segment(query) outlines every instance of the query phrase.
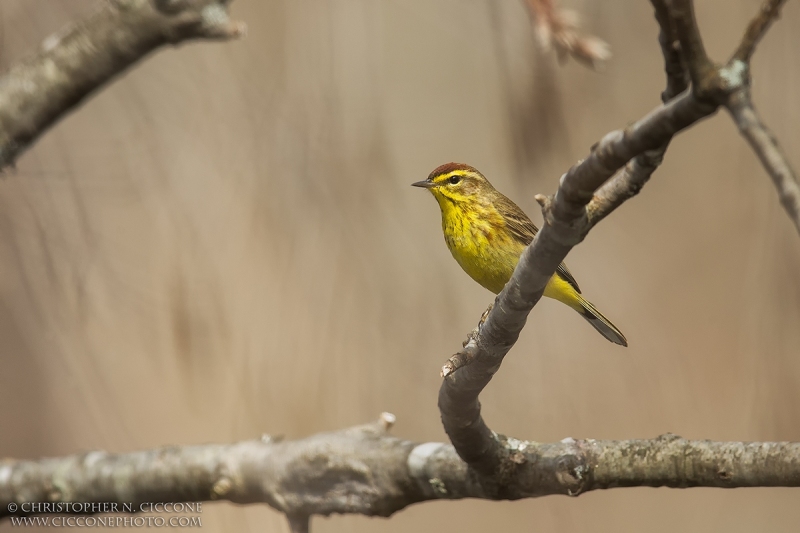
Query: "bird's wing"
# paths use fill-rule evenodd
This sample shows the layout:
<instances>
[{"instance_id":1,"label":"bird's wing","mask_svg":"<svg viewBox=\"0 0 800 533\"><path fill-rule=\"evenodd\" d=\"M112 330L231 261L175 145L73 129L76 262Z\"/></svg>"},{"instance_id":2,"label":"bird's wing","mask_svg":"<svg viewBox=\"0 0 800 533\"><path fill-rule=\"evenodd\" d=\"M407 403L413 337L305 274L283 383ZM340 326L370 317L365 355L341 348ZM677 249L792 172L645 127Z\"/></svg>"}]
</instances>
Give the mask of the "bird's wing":
<instances>
[{"instance_id":1,"label":"bird's wing","mask_svg":"<svg viewBox=\"0 0 800 533\"><path fill-rule=\"evenodd\" d=\"M527 246L531 243L538 230L538 229L530 220L519 207L507 198L505 197L495 200L495 204L503 204L499 210L502 214L508 229L512 236L517 240ZM577 282L565 264L562 262L555 271L579 293L581 292Z\"/></svg>"},{"instance_id":2,"label":"bird's wing","mask_svg":"<svg viewBox=\"0 0 800 533\"><path fill-rule=\"evenodd\" d=\"M563 262L562 262L557 269L556 272L575 289L576 292L580 294L581 291L575 279L569 270Z\"/></svg>"}]
</instances>

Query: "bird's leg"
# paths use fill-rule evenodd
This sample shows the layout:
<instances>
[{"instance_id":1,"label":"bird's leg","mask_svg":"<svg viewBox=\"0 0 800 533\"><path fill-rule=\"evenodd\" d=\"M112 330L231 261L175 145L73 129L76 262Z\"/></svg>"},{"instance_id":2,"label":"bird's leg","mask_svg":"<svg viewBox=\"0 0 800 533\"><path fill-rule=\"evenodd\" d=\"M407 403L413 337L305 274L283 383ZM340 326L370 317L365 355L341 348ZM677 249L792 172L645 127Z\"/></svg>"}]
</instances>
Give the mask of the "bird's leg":
<instances>
[{"instance_id":1,"label":"bird's leg","mask_svg":"<svg viewBox=\"0 0 800 533\"><path fill-rule=\"evenodd\" d=\"M477 335L483 325L487 319L494 306L494 302L492 302L483 313L480 319L477 327L470 335Z\"/></svg>"},{"instance_id":2,"label":"bird's leg","mask_svg":"<svg viewBox=\"0 0 800 533\"><path fill-rule=\"evenodd\" d=\"M477 326L469 333L467 339L462 344L463 350L451 356L442 368L441 372L441 376L445 378L456 370L471 363L474 358L474 348L477 343L477 338L483 325L494 306L494 303L491 303L484 312L481 317Z\"/></svg>"}]
</instances>

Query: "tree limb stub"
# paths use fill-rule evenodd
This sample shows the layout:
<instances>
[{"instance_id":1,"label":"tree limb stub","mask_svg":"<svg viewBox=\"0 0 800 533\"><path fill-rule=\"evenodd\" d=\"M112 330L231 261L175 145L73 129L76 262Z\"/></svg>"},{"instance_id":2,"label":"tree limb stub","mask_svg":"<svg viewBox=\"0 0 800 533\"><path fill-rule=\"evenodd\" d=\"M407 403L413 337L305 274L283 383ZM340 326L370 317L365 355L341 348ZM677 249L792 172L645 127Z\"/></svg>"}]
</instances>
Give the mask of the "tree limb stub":
<instances>
[{"instance_id":1,"label":"tree limb stub","mask_svg":"<svg viewBox=\"0 0 800 533\"><path fill-rule=\"evenodd\" d=\"M191 39L232 39L245 34L245 24L230 21L226 0L107 0L93 13L85 19L68 25L45 40L36 54L14 66L0 78L0 169L13 164L17 157L54 123L97 89L158 47L169 44L175 45Z\"/></svg>"}]
</instances>

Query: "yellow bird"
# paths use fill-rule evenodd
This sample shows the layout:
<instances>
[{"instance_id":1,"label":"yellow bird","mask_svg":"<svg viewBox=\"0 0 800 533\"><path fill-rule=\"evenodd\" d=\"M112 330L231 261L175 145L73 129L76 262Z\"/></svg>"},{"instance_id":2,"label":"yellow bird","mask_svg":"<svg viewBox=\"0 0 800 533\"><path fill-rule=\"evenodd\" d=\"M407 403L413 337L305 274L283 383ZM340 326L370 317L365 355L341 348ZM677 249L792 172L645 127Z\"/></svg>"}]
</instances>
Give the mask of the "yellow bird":
<instances>
[{"instance_id":1,"label":"yellow bird","mask_svg":"<svg viewBox=\"0 0 800 533\"><path fill-rule=\"evenodd\" d=\"M411 185L428 189L436 199L441 209L443 230L446 243L452 255L466 273L484 287L496 294L500 292L511 277L522 252L532 241L538 229L518 206L494 188L481 173L469 165L454 163L448 163L435 169L425 181L416 182ZM583 296L576 281L565 265L561 264L546 286L544 296L560 301L578 312L609 341L627 347L626 337Z\"/></svg>"}]
</instances>

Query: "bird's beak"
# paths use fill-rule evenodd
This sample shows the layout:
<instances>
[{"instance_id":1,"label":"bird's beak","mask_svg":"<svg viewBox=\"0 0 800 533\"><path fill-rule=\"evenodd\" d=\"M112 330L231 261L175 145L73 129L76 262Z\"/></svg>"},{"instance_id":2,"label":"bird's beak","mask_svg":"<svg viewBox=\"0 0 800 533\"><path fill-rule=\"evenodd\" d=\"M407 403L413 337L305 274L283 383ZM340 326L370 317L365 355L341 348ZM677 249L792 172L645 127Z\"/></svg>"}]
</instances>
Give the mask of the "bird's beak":
<instances>
[{"instance_id":1,"label":"bird's beak","mask_svg":"<svg viewBox=\"0 0 800 533\"><path fill-rule=\"evenodd\" d=\"M419 181L411 184L412 186L417 187L425 188L429 189L434 187L435 185L433 182L426 180L422 181Z\"/></svg>"}]
</instances>

